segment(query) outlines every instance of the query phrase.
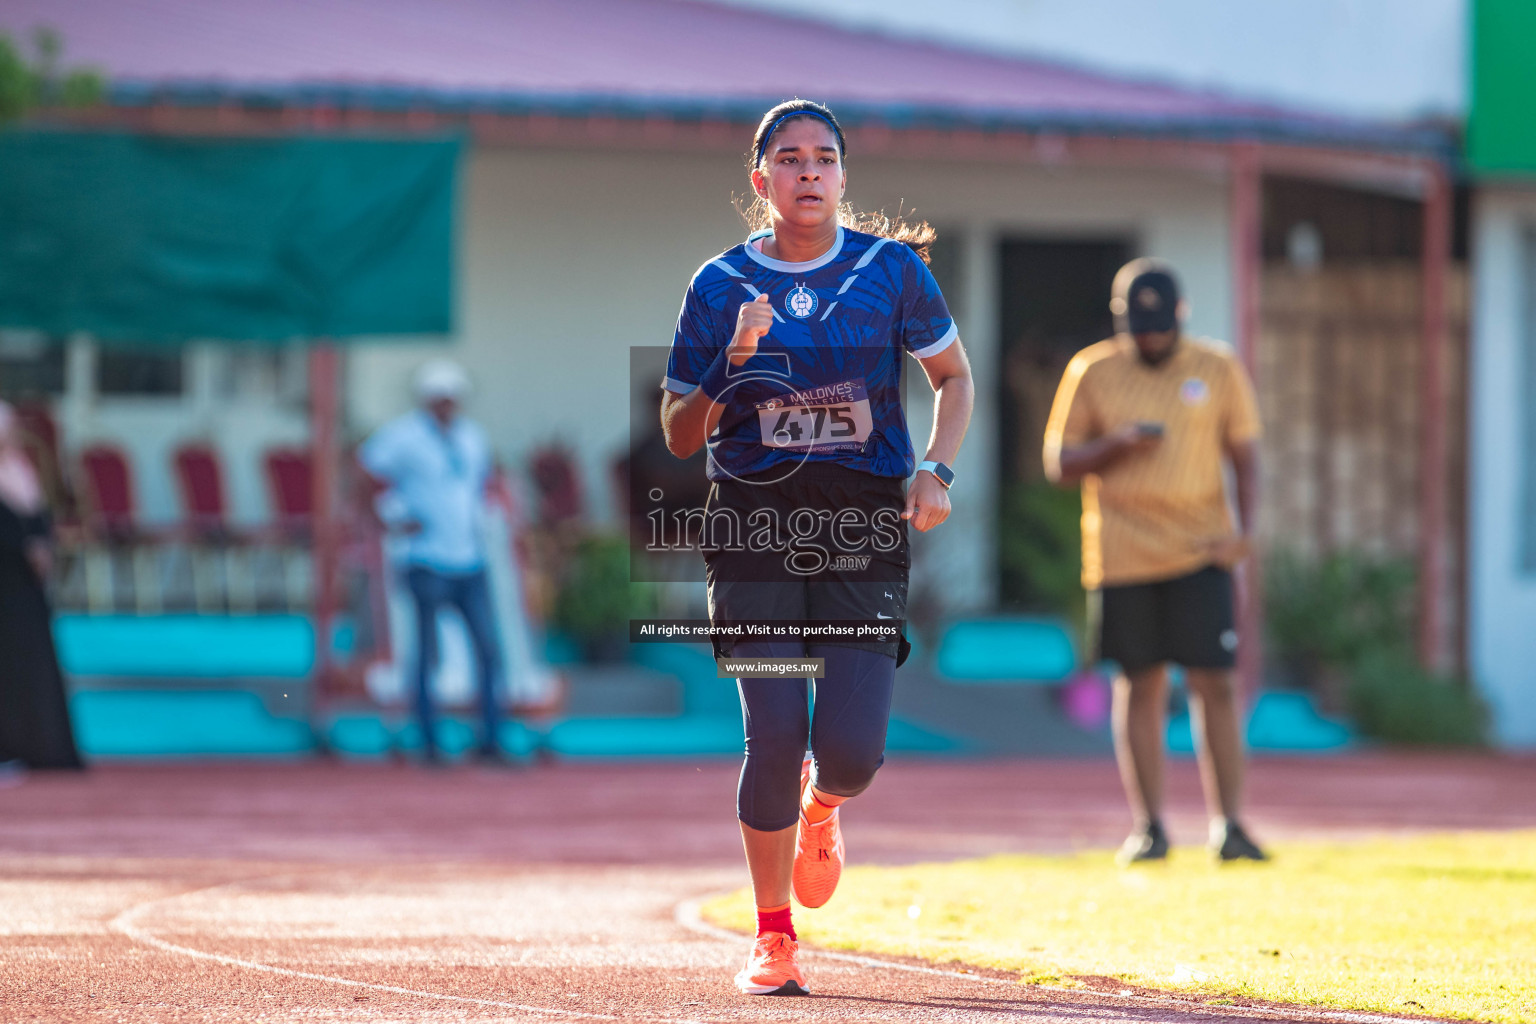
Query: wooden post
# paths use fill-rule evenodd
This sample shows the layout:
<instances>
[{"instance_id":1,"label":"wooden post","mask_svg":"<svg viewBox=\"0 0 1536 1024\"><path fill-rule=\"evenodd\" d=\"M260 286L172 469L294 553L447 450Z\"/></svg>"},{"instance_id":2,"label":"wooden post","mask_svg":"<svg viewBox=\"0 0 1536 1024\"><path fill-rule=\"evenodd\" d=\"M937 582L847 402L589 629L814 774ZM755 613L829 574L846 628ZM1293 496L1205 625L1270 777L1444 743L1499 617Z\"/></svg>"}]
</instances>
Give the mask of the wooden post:
<instances>
[{"instance_id":1,"label":"wooden post","mask_svg":"<svg viewBox=\"0 0 1536 1024\"><path fill-rule=\"evenodd\" d=\"M1235 143L1230 149L1230 243L1236 349L1256 388L1258 380L1258 351L1260 327L1260 294L1262 263L1262 168L1258 146L1252 143ZM1238 625L1240 641L1237 653L1238 684L1244 697L1251 700L1262 682L1263 652L1263 630L1262 549L1256 535L1253 554L1244 568L1239 593ZM1253 524L1244 523L1244 529L1251 529Z\"/></svg>"},{"instance_id":2,"label":"wooden post","mask_svg":"<svg viewBox=\"0 0 1536 1024\"><path fill-rule=\"evenodd\" d=\"M1446 168L1434 161L1426 166L1427 178L1423 205L1424 215L1421 263L1422 283L1422 314L1419 392L1420 403L1418 553L1418 657L1426 669L1443 668L1443 593L1445 581L1444 548L1446 516L1447 426L1444 375L1446 343L1446 285L1450 261L1452 202L1451 186Z\"/></svg>"},{"instance_id":3,"label":"wooden post","mask_svg":"<svg viewBox=\"0 0 1536 1024\"><path fill-rule=\"evenodd\" d=\"M333 629L338 605L338 564L339 542L336 503L336 477L338 464L339 376L339 353L333 342L321 341L311 347L309 359L313 520L313 622L316 648L311 708L319 704L320 691L330 684Z\"/></svg>"}]
</instances>

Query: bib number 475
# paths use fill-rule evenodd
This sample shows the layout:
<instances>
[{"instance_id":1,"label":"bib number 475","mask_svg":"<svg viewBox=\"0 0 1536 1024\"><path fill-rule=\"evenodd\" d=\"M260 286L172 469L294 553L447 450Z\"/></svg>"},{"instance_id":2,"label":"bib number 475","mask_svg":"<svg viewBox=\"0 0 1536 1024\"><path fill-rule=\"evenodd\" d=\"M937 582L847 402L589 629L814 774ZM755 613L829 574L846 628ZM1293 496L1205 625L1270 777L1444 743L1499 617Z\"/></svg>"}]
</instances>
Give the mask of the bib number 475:
<instances>
[{"instance_id":1,"label":"bib number 475","mask_svg":"<svg viewBox=\"0 0 1536 1024\"><path fill-rule=\"evenodd\" d=\"M872 411L863 380L858 379L787 394L757 404L761 444L769 447L778 448L857 450L862 447L873 432Z\"/></svg>"},{"instance_id":2,"label":"bib number 475","mask_svg":"<svg viewBox=\"0 0 1536 1024\"><path fill-rule=\"evenodd\" d=\"M852 406L818 406L782 409L771 431L771 443L780 447L852 438L858 433L858 426Z\"/></svg>"}]
</instances>

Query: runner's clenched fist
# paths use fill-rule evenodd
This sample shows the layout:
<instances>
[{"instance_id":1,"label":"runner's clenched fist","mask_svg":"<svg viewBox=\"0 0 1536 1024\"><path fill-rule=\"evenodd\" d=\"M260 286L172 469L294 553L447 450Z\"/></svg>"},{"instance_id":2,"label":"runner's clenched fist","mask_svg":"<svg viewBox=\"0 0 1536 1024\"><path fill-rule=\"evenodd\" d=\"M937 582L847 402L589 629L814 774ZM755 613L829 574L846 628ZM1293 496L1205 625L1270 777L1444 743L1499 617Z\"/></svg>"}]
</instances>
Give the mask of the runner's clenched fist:
<instances>
[{"instance_id":1,"label":"runner's clenched fist","mask_svg":"<svg viewBox=\"0 0 1536 1024\"><path fill-rule=\"evenodd\" d=\"M756 353L759 341L772 328L773 312L767 293L757 295L753 302L741 305L738 315L737 327L728 350L728 356L732 364L738 366L742 365Z\"/></svg>"}]
</instances>

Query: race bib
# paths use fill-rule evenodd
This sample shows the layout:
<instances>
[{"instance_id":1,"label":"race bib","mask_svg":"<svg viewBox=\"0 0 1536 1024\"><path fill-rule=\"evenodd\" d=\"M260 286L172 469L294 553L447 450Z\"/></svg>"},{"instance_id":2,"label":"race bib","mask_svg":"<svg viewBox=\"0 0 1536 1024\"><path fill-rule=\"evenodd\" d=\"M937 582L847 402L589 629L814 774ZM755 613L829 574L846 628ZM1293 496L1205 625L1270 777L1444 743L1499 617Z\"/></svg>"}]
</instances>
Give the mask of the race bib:
<instances>
[{"instance_id":1,"label":"race bib","mask_svg":"<svg viewBox=\"0 0 1536 1024\"><path fill-rule=\"evenodd\" d=\"M788 393L757 403L762 444L772 448L809 449L818 451L861 450L872 431L872 414L864 380L862 378Z\"/></svg>"}]
</instances>

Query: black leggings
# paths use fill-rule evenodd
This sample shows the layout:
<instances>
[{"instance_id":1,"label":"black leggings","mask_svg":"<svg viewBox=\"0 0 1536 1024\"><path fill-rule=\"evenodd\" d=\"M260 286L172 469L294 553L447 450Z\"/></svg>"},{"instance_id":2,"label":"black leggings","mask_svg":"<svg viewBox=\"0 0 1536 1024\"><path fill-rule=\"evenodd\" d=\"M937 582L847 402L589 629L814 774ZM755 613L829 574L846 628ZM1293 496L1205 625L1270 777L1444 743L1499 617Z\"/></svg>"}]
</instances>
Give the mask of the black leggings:
<instances>
[{"instance_id":1,"label":"black leggings","mask_svg":"<svg viewBox=\"0 0 1536 1024\"><path fill-rule=\"evenodd\" d=\"M809 710L807 679L739 678L746 742L746 752L738 787L738 818L747 826L760 831L777 831L795 826L799 813L799 776L808 741L813 760L811 782L819 791L848 798L865 791L882 763L894 687L896 659L886 654L841 646L797 643L737 642L732 657L808 657L825 659L825 677L816 681L814 714Z\"/></svg>"}]
</instances>

